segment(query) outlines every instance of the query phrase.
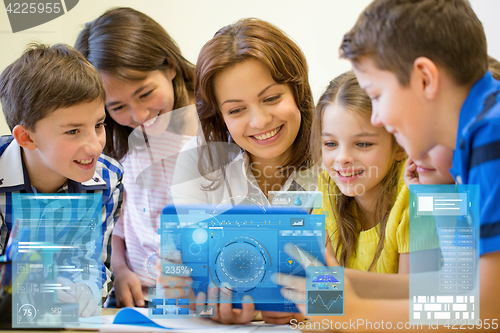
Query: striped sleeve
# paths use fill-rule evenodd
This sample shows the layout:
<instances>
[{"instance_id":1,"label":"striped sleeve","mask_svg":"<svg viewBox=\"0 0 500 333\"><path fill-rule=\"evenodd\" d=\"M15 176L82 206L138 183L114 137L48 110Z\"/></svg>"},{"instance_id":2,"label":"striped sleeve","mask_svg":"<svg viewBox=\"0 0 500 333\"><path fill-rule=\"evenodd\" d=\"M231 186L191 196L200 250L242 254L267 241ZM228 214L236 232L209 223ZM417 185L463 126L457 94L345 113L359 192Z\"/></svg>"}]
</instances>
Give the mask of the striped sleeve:
<instances>
[{"instance_id":1,"label":"striped sleeve","mask_svg":"<svg viewBox=\"0 0 500 333\"><path fill-rule=\"evenodd\" d=\"M9 193L0 193L0 255L3 255L6 247L9 234L9 229L6 222L6 216L9 212L6 210L11 210L11 206L8 206L11 202L10 198L12 193L8 192Z\"/></svg>"},{"instance_id":2,"label":"striped sleeve","mask_svg":"<svg viewBox=\"0 0 500 333\"><path fill-rule=\"evenodd\" d=\"M121 207L123 200L123 186L122 182L123 176L123 168L117 161L106 155L102 154L99 160L103 164L102 173L102 177L108 185L109 189L103 192L103 203L102 214L103 222L102 226L103 230L102 258L105 268L105 274L103 271L103 281L104 279L102 294L103 302L110 292L111 292L113 284L112 279L112 272L110 263L111 259L111 245L112 233L114 226L120 215L121 211Z\"/></svg>"}]
</instances>

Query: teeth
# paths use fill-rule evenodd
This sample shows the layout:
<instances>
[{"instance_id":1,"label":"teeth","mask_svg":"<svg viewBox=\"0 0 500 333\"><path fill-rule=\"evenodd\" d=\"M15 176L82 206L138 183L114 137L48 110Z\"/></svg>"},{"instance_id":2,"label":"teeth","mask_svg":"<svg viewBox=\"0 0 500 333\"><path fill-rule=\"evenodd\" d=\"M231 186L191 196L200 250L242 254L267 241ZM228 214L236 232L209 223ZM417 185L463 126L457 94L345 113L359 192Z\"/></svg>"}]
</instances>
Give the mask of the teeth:
<instances>
[{"instance_id":1,"label":"teeth","mask_svg":"<svg viewBox=\"0 0 500 333\"><path fill-rule=\"evenodd\" d=\"M161 111L160 111L157 116L143 123L143 126L147 127L150 126L155 123L158 118L158 115L159 117Z\"/></svg>"},{"instance_id":2,"label":"teeth","mask_svg":"<svg viewBox=\"0 0 500 333\"><path fill-rule=\"evenodd\" d=\"M88 164L92 163L93 159L89 159L85 160L77 160L77 163L84 165L88 165Z\"/></svg>"},{"instance_id":3,"label":"teeth","mask_svg":"<svg viewBox=\"0 0 500 333\"><path fill-rule=\"evenodd\" d=\"M339 174L344 177L350 177L352 176L361 174L364 170L360 170L362 171L354 172L349 172L345 173L338 171Z\"/></svg>"},{"instance_id":4,"label":"teeth","mask_svg":"<svg viewBox=\"0 0 500 333\"><path fill-rule=\"evenodd\" d=\"M274 136L281 130L282 126L280 126L274 130L265 134L258 136L253 136L258 140L263 140L268 139Z\"/></svg>"},{"instance_id":5,"label":"teeth","mask_svg":"<svg viewBox=\"0 0 500 333\"><path fill-rule=\"evenodd\" d=\"M155 117L143 123L144 126L146 127L150 126L155 123L156 119L157 121L158 116Z\"/></svg>"}]
</instances>

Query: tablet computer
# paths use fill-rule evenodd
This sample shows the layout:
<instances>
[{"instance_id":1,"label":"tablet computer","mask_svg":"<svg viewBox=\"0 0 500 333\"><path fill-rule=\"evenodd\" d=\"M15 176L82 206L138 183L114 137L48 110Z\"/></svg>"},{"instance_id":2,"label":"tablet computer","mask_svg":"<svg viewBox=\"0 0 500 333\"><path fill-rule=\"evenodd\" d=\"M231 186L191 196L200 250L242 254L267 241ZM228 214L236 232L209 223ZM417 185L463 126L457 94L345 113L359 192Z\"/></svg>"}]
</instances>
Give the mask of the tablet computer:
<instances>
[{"instance_id":1,"label":"tablet computer","mask_svg":"<svg viewBox=\"0 0 500 333\"><path fill-rule=\"evenodd\" d=\"M298 312L294 304L283 297L280 292L281 287L271 281L271 276L275 273L280 273L305 276L305 270L296 260L286 254L283 248L286 243L294 243L308 251L324 264L325 215L312 215L302 209L285 207L265 207L246 205L227 207L222 211L219 207L205 205L199 206L166 206L163 210L161 218L161 241L162 275L189 276L194 280L191 287L195 294L202 291L207 292L208 287L227 288L232 295L231 303L236 307L240 307L244 296L248 295L252 297L257 310ZM155 310L156 314L160 315L161 310ZM171 257L180 254L181 258Z\"/></svg>"}]
</instances>

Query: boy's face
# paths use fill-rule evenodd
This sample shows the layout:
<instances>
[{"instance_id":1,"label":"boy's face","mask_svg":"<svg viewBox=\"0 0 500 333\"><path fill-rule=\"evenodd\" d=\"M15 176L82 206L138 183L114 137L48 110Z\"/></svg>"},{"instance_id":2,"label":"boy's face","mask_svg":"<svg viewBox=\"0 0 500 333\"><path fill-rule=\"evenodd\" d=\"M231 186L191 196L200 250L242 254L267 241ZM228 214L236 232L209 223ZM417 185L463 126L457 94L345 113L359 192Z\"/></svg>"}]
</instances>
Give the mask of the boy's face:
<instances>
[{"instance_id":1,"label":"boy's face","mask_svg":"<svg viewBox=\"0 0 500 333\"><path fill-rule=\"evenodd\" d=\"M367 93L371 100L373 109L371 121L374 126L384 126L388 132L394 134L398 143L405 149L410 158L418 160L423 157L427 151L436 145L435 134L432 110L426 104L420 93L421 83L416 75L412 72L409 85L403 88L395 74L386 70L380 70L375 64L371 58L364 57L352 67L362 89Z\"/></svg>"},{"instance_id":2,"label":"boy's face","mask_svg":"<svg viewBox=\"0 0 500 333\"><path fill-rule=\"evenodd\" d=\"M94 174L97 161L104 147L106 139L104 125L105 111L103 102L98 100L89 103L85 103L65 108L61 108L50 113L44 118L37 122L34 131L30 131L30 136L36 147L31 156L34 165L29 165L27 169L35 171L39 175L43 175L43 182L54 187L60 187L69 179L79 182L84 182L90 180Z\"/></svg>"},{"instance_id":3,"label":"boy's face","mask_svg":"<svg viewBox=\"0 0 500 333\"><path fill-rule=\"evenodd\" d=\"M453 154L453 150L447 147L440 145L438 145L433 148L420 160L415 160L414 162L417 167L416 171L418 174L419 180L421 184L453 184L454 180L449 170L452 166Z\"/></svg>"}]
</instances>

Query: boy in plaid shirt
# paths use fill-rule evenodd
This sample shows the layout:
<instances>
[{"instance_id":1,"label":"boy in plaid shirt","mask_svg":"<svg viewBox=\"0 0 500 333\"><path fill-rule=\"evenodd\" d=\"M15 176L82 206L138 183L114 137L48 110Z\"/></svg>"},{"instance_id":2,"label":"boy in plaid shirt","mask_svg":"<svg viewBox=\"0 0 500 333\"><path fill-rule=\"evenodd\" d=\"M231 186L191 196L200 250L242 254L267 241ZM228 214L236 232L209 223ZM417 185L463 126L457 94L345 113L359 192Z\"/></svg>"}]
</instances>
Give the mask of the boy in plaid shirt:
<instances>
[{"instance_id":1,"label":"boy in plaid shirt","mask_svg":"<svg viewBox=\"0 0 500 333\"><path fill-rule=\"evenodd\" d=\"M117 161L101 153L107 139L104 126L105 111L104 107L105 93L102 81L97 71L86 61L84 57L70 46L58 44L51 47L43 45L33 44L26 50L22 56L3 71L0 77L0 97L4 114L13 136L0 137L0 254L5 254L7 241L12 227L12 193L102 193L102 220L97 226L101 228L102 240L102 260L104 264L101 277L103 285L98 288L89 285L93 295L83 302L77 299L80 307L79 312L83 317L96 314L101 297L106 297L112 287L110 265L112 229L119 215L123 199L122 188L123 168ZM102 295L98 292L102 286Z\"/></svg>"}]
</instances>

